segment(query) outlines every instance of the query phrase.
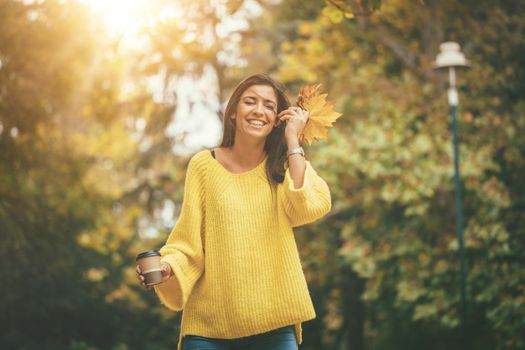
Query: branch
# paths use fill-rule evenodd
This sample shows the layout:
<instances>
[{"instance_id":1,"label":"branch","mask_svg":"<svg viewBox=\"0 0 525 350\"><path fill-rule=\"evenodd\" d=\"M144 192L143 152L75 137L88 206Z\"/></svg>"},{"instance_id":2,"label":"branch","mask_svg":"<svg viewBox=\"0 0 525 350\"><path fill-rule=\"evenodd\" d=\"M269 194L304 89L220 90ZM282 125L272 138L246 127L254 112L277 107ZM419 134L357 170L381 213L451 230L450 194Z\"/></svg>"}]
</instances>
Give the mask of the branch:
<instances>
[{"instance_id":1,"label":"branch","mask_svg":"<svg viewBox=\"0 0 525 350\"><path fill-rule=\"evenodd\" d=\"M363 7L360 3L353 0L348 0L349 4L345 3L351 7L353 13L356 14L363 16L369 16L373 13L367 7ZM336 8L345 14L348 11L335 1L333 0L326 0L324 1Z\"/></svg>"}]
</instances>

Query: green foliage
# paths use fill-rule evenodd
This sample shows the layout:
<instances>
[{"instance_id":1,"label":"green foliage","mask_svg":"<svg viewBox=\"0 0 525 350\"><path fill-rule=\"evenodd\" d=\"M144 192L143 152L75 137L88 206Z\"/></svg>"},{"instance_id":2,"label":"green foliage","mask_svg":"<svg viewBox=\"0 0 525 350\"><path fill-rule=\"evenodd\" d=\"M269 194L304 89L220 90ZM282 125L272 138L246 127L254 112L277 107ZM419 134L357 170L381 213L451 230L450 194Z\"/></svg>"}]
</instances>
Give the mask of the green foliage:
<instances>
[{"instance_id":1,"label":"green foliage","mask_svg":"<svg viewBox=\"0 0 525 350\"><path fill-rule=\"evenodd\" d=\"M367 310L368 330L364 335L373 348L392 348L392 343L400 342L399 348L439 348L444 345L461 347L458 336L459 329L458 247L455 234L453 198L451 134L444 90L445 77L431 70L431 63L438 51L438 44L446 39L454 39L460 42L472 64L471 70L459 72L461 94L460 107L461 168L466 218L465 238L467 248L469 329L484 329L483 341L471 348L521 349L525 346L522 342L523 316L523 248L524 234L522 220L524 187L515 177L523 172L523 137L516 132L524 125L522 75L523 37L515 34L525 25L523 4L515 1L495 6L488 3L465 4L453 1L439 2L385 2L378 11L345 20L334 11L346 12L343 2L328 1L330 7L323 10L317 19L302 22L296 27L301 36L284 43L279 77L296 85L297 81L322 83L330 88L330 96L338 96L344 115L329 135L329 141L315 148L316 163L332 187L335 211L329 221L340 233L340 245L332 248L338 250L343 265L347 264L362 278L366 279L366 287L361 296ZM391 322L405 322L406 330L392 326ZM343 318L360 318L342 309ZM409 329L413 327L419 329L417 338Z\"/></svg>"},{"instance_id":2,"label":"green foliage","mask_svg":"<svg viewBox=\"0 0 525 350\"><path fill-rule=\"evenodd\" d=\"M0 277L8 283L0 291L1 326L0 348L12 349L123 348L128 342L139 347L173 347L177 340L170 322L176 316L163 313L155 297L142 291L137 285L133 272L133 257L142 246L136 235L138 218L145 218L147 206L138 203L137 197L143 193L127 194L130 178L135 182L143 180L129 171L130 159L139 160L136 142L130 142L130 133L124 122L135 104L143 108L148 105L129 99L124 110L119 98L122 87L122 60L99 55L99 51L110 53L112 43L105 40L96 22L88 18L84 8L74 3L45 2L26 4L16 1L3 1L0 5L0 126L0 192L1 262ZM122 173L117 177L109 171L112 167ZM139 212L127 211L132 205L139 206ZM158 107L149 113L163 114ZM160 243L148 241L152 248Z\"/></svg>"}]
</instances>

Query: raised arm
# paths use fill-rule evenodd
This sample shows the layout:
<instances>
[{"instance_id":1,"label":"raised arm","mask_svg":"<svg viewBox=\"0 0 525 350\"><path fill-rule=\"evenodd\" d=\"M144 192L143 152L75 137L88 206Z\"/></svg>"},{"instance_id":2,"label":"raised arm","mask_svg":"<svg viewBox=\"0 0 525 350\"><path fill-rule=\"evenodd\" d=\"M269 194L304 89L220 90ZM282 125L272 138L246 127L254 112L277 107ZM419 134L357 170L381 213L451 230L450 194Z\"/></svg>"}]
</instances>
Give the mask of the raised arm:
<instances>
[{"instance_id":1,"label":"raised arm","mask_svg":"<svg viewBox=\"0 0 525 350\"><path fill-rule=\"evenodd\" d=\"M312 167L309 161L305 160L305 168L303 176L303 182L301 186L297 187L292 178L290 172L290 168L286 169L284 182L278 186L278 197L290 221L292 227L300 226L314 221L326 215L331 209L331 195L327 184L316 172Z\"/></svg>"}]
</instances>

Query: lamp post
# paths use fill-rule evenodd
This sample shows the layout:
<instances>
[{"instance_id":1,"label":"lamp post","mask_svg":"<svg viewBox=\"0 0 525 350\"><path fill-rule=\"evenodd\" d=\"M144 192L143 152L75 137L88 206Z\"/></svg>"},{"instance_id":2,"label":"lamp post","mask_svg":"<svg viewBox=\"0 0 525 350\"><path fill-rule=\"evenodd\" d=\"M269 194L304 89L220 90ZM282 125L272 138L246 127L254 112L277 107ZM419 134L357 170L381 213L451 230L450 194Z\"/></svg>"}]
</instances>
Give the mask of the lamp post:
<instances>
[{"instance_id":1,"label":"lamp post","mask_svg":"<svg viewBox=\"0 0 525 350\"><path fill-rule=\"evenodd\" d=\"M459 243L460 275L461 307L461 318L463 330L465 329L467 316L466 285L466 274L464 250L463 227L462 198L461 192L458 145L457 118L458 94L456 88L456 76L455 67L468 67L467 61L461 52L459 44L452 42L445 42L440 45L440 53L438 54L434 63L436 68L448 68L449 76L448 100L450 108L453 137L454 163L455 175L454 173L455 192L456 226L457 238Z\"/></svg>"}]
</instances>

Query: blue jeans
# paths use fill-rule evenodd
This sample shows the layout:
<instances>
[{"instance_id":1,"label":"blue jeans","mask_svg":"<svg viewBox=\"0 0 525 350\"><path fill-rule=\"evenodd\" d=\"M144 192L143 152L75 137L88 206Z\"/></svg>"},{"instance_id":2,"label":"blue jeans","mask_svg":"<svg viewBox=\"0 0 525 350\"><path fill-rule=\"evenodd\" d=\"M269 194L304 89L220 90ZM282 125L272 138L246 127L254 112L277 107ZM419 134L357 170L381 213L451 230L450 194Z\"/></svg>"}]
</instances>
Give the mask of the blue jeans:
<instances>
[{"instance_id":1,"label":"blue jeans","mask_svg":"<svg viewBox=\"0 0 525 350\"><path fill-rule=\"evenodd\" d=\"M288 326L277 329L268 332L240 338L232 339L221 339L201 337L202 336L188 335L184 336L182 342L182 350L297 350L298 348L295 333L294 326Z\"/></svg>"}]
</instances>

